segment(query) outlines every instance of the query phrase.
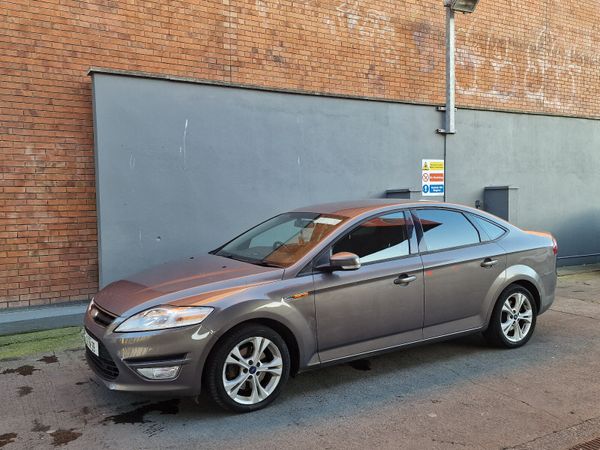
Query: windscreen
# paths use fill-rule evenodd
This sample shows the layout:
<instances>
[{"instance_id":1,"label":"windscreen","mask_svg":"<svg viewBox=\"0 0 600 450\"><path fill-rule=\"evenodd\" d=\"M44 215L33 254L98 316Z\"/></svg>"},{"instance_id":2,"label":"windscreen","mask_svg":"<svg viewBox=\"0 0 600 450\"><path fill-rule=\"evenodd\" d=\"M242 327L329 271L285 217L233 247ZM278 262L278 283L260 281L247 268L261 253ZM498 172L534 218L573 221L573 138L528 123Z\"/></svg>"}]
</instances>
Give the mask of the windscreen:
<instances>
[{"instance_id":1,"label":"windscreen","mask_svg":"<svg viewBox=\"0 0 600 450\"><path fill-rule=\"evenodd\" d=\"M251 229L220 248L214 254L255 264L280 267L290 266L299 260L318 244L344 221L345 217L303 212L292 212L276 216Z\"/></svg>"}]
</instances>

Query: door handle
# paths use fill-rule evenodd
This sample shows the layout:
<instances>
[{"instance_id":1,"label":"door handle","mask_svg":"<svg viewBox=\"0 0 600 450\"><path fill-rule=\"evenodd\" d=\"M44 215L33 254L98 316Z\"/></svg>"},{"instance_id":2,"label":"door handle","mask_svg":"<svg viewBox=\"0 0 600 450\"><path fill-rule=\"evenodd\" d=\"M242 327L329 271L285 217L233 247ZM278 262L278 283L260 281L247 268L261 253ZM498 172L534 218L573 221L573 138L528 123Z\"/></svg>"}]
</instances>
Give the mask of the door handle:
<instances>
[{"instance_id":1,"label":"door handle","mask_svg":"<svg viewBox=\"0 0 600 450\"><path fill-rule=\"evenodd\" d=\"M403 275L398 276L398 278L394 279L394 284L399 285L406 285L410 283L411 282L416 280L416 276L410 276L406 274L401 274Z\"/></svg>"},{"instance_id":2,"label":"door handle","mask_svg":"<svg viewBox=\"0 0 600 450\"><path fill-rule=\"evenodd\" d=\"M492 267L498 263L498 260L494 260L490 258L485 258L483 262L481 263L481 267L487 268L491 268Z\"/></svg>"}]
</instances>

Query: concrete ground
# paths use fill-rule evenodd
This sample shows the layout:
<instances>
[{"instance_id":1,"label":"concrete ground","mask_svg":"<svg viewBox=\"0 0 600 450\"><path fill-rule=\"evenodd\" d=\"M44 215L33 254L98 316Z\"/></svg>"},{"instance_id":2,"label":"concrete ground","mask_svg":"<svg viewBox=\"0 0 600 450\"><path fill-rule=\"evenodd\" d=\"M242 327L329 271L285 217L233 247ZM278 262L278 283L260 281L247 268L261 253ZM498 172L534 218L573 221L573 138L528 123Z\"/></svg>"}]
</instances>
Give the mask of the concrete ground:
<instances>
[{"instance_id":1,"label":"concrete ground","mask_svg":"<svg viewBox=\"0 0 600 450\"><path fill-rule=\"evenodd\" d=\"M0 446L7 450L21 448L253 448L395 448L420 449L465 448L567 449L600 437L600 271L562 276L559 280L558 298L550 311L540 317L535 335L525 347L512 351L489 349L478 336L396 352L351 365L341 365L303 374L291 380L277 402L265 410L247 415L233 415L223 412L204 399L197 404L190 399L160 399L110 392L96 382L85 363L82 348L49 352L0 362ZM4 344L0 343L0 358Z\"/></svg>"}]
</instances>

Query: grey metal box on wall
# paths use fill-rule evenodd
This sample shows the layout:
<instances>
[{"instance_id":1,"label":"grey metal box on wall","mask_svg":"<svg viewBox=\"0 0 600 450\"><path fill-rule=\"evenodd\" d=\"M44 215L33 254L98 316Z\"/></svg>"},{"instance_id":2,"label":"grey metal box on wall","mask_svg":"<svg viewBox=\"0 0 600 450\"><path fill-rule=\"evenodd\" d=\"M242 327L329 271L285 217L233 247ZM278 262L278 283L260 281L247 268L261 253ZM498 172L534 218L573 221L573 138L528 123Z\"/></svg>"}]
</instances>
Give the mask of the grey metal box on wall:
<instances>
[{"instance_id":1,"label":"grey metal box on wall","mask_svg":"<svg viewBox=\"0 0 600 450\"><path fill-rule=\"evenodd\" d=\"M408 199L417 200L421 198L421 191L413 189L406 188L401 189L389 189L385 191L384 197L387 198L404 199Z\"/></svg>"},{"instance_id":2,"label":"grey metal box on wall","mask_svg":"<svg viewBox=\"0 0 600 450\"><path fill-rule=\"evenodd\" d=\"M489 186L484 188L484 210L488 212L504 219L514 224L518 224L518 214L519 210L518 199L518 188L509 186Z\"/></svg>"}]
</instances>

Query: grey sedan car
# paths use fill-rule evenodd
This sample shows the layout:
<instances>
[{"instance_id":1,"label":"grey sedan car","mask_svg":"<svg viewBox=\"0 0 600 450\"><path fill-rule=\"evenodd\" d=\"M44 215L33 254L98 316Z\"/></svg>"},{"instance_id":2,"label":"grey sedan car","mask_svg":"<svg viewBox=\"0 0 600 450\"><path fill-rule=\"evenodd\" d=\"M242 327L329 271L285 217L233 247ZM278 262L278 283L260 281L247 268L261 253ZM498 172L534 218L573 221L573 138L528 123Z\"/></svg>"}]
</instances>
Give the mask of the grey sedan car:
<instances>
[{"instance_id":1,"label":"grey sedan car","mask_svg":"<svg viewBox=\"0 0 600 450\"><path fill-rule=\"evenodd\" d=\"M85 319L86 354L90 366L108 388L121 391L166 392L182 395L197 395L204 388L220 406L239 413L260 409L275 400L290 375L320 366L357 359L419 343L426 343L482 331L492 345L510 348L522 346L532 337L538 316L554 302L557 243L550 234L525 231L480 210L446 203L373 200L311 206L272 217L209 253L174 263L167 263L112 284L101 290L90 304Z\"/></svg>"}]
</instances>

